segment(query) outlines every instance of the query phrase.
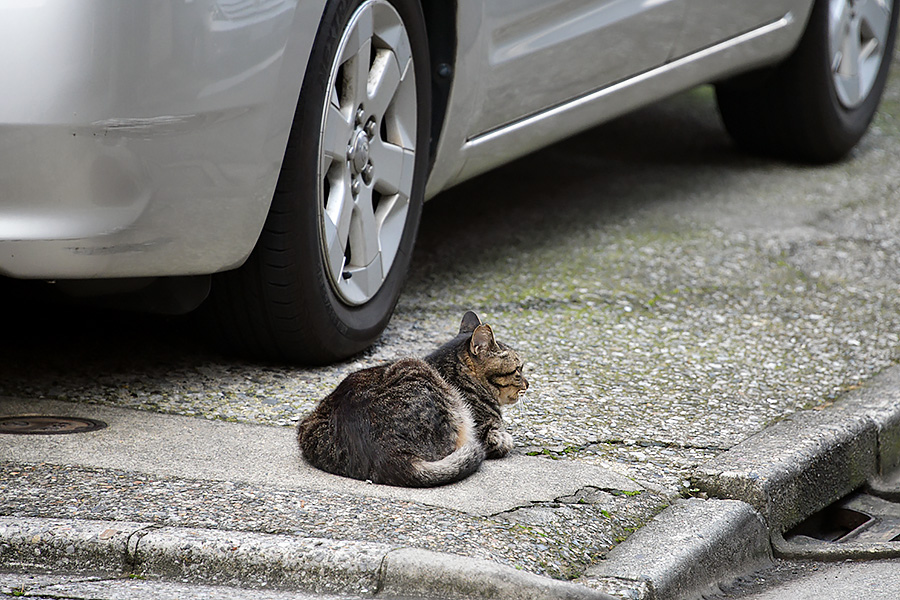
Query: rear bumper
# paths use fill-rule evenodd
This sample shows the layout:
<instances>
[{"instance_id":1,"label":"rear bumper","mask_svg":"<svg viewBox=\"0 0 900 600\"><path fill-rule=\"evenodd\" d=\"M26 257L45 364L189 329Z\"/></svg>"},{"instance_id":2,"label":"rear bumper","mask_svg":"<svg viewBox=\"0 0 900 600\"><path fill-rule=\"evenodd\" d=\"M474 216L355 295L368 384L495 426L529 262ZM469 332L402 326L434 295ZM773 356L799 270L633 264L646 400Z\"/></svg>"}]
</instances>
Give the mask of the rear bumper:
<instances>
[{"instance_id":1,"label":"rear bumper","mask_svg":"<svg viewBox=\"0 0 900 600\"><path fill-rule=\"evenodd\" d=\"M251 251L264 222L277 179L306 62L324 1L264 0L258 2L203 0L181 3L140 0L69 0L59 3L12 2L0 7L0 146L0 274L26 278L81 278L203 274L238 266Z\"/></svg>"}]
</instances>

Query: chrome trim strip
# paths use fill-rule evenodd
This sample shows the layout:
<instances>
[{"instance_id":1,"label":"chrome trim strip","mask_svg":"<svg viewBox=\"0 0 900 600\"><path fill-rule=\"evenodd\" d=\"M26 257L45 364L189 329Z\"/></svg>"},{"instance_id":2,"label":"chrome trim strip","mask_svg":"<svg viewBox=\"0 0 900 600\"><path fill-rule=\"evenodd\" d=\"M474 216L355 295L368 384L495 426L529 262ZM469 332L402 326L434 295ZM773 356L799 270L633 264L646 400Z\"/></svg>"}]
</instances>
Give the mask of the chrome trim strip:
<instances>
[{"instance_id":1,"label":"chrome trim strip","mask_svg":"<svg viewBox=\"0 0 900 600\"><path fill-rule=\"evenodd\" d=\"M505 136L522 129L526 129L540 122L592 103L628 88L700 60L788 27L794 20L792 13L788 14L774 22L658 67L564 103L489 131L477 135L467 140L463 149L471 149Z\"/></svg>"}]
</instances>

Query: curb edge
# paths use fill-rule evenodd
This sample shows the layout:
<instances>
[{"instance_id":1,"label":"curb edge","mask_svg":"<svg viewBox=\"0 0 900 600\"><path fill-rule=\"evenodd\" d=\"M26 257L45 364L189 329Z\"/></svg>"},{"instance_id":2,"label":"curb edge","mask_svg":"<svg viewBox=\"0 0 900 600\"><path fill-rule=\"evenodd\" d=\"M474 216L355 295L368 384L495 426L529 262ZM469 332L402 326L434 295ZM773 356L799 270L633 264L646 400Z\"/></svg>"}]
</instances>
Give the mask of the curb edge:
<instances>
[{"instance_id":1,"label":"curb edge","mask_svg":"<svg viewBox=\"0 0 900 600\"><path fill-rule=\"evenodd\" d=\"M131 574L203 584L305 591L315 593L346 593L375 597L383 594L445 599L490 598L516 600L616 600L603 592L575 583L551 579L485 560L385 544L249 532L156 526L148 523L58 519L0 516L0 565L17 569L55 569L73 572L93 572L122 575Z\"/></svg>"}]
</instances>

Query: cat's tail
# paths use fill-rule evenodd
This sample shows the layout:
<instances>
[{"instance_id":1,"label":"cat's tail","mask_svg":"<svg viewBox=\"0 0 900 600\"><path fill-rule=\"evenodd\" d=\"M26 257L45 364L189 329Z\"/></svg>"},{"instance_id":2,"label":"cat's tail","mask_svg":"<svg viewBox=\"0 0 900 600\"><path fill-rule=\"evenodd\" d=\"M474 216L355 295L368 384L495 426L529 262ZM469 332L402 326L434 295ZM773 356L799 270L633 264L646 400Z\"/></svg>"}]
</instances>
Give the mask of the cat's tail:
<instances>
[{"instance_id":1,"label":"cat's tail","mask_svg":"<svg viewBox=\"0 0 900 600\"><path fill-rule=\"evenodd\" d=\"M482 445L475 436L470 436L463 445L444 458L436 461L417 461L413 463L412 475L414 479L413 485L424 487L439 486L455 482L463 479L474 473L485 459L485 452Z\"/></svg>"}]
</instances>

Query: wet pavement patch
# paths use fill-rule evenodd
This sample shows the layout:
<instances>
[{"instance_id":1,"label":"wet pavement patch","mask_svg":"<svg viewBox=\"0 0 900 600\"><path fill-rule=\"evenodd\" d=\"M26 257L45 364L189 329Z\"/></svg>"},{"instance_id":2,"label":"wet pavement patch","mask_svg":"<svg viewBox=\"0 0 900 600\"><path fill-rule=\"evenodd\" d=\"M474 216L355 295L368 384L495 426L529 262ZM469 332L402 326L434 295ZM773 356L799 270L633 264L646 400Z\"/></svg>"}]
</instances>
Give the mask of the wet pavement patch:
<instances>
[{"instance_id":1,"label":"wet pavement patch","mask_svg":"<svg viewBox=\"0 0 900 600\"><path fill-rule=\"evenodd\" d=\"M0 418L0 434L33 435L53 435L83 433L107 428L106 422L94 419L76 417L44 416L27 415Z\"/></svg>"}]
</instances>

